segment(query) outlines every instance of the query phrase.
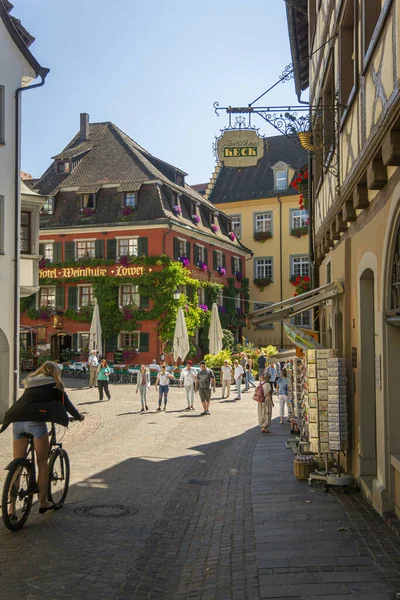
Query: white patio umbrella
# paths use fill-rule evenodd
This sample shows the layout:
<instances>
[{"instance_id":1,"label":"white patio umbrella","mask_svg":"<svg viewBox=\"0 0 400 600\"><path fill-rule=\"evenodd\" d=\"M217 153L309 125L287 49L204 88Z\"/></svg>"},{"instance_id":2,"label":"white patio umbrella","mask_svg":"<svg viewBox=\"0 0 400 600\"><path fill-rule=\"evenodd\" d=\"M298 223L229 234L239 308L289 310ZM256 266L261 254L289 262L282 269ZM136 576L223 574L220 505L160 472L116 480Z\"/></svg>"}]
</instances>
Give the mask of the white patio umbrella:
<instances>
[{"instance_id":1,"label":"white patio umbrella","mask_svg":"<svg viewBox=\"0 0 400 600\"><path fill-rule=\"evenodd\" d=\"M90 350L97 350L101 356L102 354L102 331L100 319L99 308L96 302L94 306L90 330L89 343Z\"/></svg>"},{"instance_id":2,"label":"white patio umbrella","mask_svg":"<svg viewBox=\"0 0 400 600\"><path fill-rule=\"evenodd\" d=\"M222 349L222 342L223 334L220 320L218 310L217 304L213 302L212 309L211 320L210 324L209 333L209 352L214 355L219 353Z\"/></svg>"},{"instance_id":3,"label":"white patio umbrella","mask_svg":"<svg viewBox=\"0 0 400 600\"><path fill-rule=\"evenodd\" d=\"M185 318L182 307L179 307L175 328L173 343L173 348L174 360L178 360L180 357L183 362L189 352L190 347Z\"/></svg>"}]
</instances>

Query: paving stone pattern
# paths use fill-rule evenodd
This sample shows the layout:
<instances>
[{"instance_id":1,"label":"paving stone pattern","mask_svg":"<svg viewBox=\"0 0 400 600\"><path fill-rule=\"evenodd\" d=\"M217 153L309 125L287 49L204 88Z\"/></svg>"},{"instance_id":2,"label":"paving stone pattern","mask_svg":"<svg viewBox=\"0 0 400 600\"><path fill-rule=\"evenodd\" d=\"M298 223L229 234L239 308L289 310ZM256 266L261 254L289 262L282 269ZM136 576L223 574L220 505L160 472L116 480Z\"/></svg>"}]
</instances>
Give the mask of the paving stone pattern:
<instances>
[{"instance_id":1,"label":"paving stone pattern","mask_svg":"<svg viewBox=\"0 0 400 600\"><path fill-rule=\"evenodd\" d=\"M289 600L394 599L400 587L400 539L358 494L345 496L339 491L325 494L321 486L310 487L304 482L298 482L293 475L293 454L283 445L289 430L274 420L271 435L262 435L256 426L256 406L247 393L240 402L213 400L211 416L199 417L199 408L191 414L183 411L186 403L183 390L171 390L167 413L156 413L157 399L152 388L149 399L150 413L139 415L139 401L131 385L112 387L112 401L99 403L95 389L69 389L71 400L87 413L87 420L72 426L62 439L71 457L72 480L67 502L62 511L39 517L35 506L24 530L13 535L0 525L0 600L18 597L30 600L115 600L142 599L254 600L281 598ZM11 435L7 432L0 437L0 468L4 468L10 458ZM5 473L0 470L0 486Z\"/></svg>"}]
</instances>

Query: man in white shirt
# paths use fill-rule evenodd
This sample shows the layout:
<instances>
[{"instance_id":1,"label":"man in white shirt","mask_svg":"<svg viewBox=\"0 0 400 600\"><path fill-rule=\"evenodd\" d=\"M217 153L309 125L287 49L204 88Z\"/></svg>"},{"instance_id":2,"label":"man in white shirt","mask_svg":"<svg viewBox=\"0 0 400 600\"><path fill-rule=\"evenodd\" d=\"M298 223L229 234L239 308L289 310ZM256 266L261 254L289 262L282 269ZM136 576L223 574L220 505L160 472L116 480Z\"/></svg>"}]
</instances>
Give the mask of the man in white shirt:
<instances>
[{"instance_id":1,"label":"man in white shirt","mask_svg":"<svg viewBox=\"0 0 400 600\"><path fill-rule=\"evenodd\" d=\"M237 396L234 401L242 399L241 398L241 387L244 371L243 367L239 364L238 360L234 360L234 377L236 384L237 392Z\"/></svg>"},{"instance_id":2,"label":"man in white shirt","mask_svg":"<svg viewBox=\"0 0 400 600\"><path fill-rule=\"evenodd\" d=\"M180 377L180 387L184 386L186 394L187 402L188 406L185 410L187 411L194 410L194 395L196 375L192 367L192 363L189 359L186 364L186 367L182 371Z\"/></svg>"},{"instance_id":3,"label":"man in white shirt","mask_svg":"<svg viewBox=\"0 0 400 600\"><path fill-rule=\"evenodd\" d=\"M151 364L149 365L149 369L152 370L156 370L158 372L160 371L160 367L157 363L155 359L153 359Z\"/></svg>"},{"instance_id":4,"label":"man in white shirt","mask_svg":"<svg viewBox=\"0 0 400 600\"><path fill-rule=\"evenodd\" d=\"M232 368L229 364L227 360L226 361L225 359L224 364L221 368L222 395L222 398L225 398L225 388L227 392L226 394L226 398L228 398L230 394L230 389L232 377Z\"/></svg>"},{"instance_id":5,"label":"man in white shirt","mask_svg":"<svg viewBox=\"0 0 400 600\"><path fill-rule=\"evenodd\" d=\"M99 364L99 360L97 356L96 350L92 350L92 351L88 358L88 361L90 373L89 384L89 388L98 386L97 385L97 371Z\"/></svg>"}]
</instances>

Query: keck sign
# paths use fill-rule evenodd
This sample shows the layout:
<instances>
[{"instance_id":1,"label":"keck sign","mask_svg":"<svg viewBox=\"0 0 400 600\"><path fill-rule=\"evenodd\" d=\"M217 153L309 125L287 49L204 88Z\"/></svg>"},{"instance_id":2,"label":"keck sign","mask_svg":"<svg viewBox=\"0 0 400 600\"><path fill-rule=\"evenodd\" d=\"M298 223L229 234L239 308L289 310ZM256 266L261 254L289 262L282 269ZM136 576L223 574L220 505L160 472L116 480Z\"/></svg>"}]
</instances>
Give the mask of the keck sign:
<instances>
[{"instance_id":1,"label":"keck sign","mask_svg":"<svg viewBox=\"0 0 400 600\"><path fill-rule=\"evenodd\" d=\"M217 157L226 167L245 167L256 166L263 156L266 143L264 139L258 135L256 131L252 130L241 129L237 130L228 130L224 131L221 137L217 141L216 145Z\"/></svg>"}]
</instances>

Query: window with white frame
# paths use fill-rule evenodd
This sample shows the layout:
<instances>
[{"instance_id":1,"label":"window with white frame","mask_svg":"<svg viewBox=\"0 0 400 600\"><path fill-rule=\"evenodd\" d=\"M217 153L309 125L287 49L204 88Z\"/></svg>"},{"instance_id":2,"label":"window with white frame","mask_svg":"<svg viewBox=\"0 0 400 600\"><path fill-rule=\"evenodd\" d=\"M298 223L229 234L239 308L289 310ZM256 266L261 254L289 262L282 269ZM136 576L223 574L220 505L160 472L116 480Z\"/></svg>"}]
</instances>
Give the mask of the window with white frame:
<instances>
[{"instance_id":1,"label":"window with white frame","mask_svg":"<svg viewBox=\"0 0 400 600\"><path fill-rule=\"evenodd\" d=\"M255 231L258 232L272 232L272 213L273 212L269 211L268 212L256 214L255 217Z\"/></svg>"},{"instance_id":2,"label":"window with white frame","mask_svg":"<svg viewBox=\"0 0 400 600\"><path fill-rule=\"evenodd\" d=\"M62 160L57 162L57 173L69 173L70 171L70 162L69 160L65 160L65 161Z\"/></svg>"},{"instance_id":3,"label":"window with white frame","mask_svg":"<svg viewBox=\"0 0 400 600\"><path fill-rule=\"evenodd\" d=\"M259 258L255 260L255 279L268 279L273 280L273 258Z\"/></svg>"},{"instance_id":4,"label":"window with white frame","mask_svg":"<svg viewBox=\"0 0 400 600\"><path fill-rule=\"evenodd\" d=\"M89 348L90 338L90 334L87 332L80 332L82 333L78 333L78 350Z\"/></svg>"},{"instance_id":5,"label":"window with white frame","mask_svg":"<svg viewBox=\"0 0 400 600\"><path fill-rule=\"evenodd\" d=\"M121 285L120 288L120 305L124 306L128 306L133 305L139 306L140 302L140 296L138 290L138 286L134 285Z\"/></svg>"},{"instance_id":6,"label":"window with white frame","mask_svg":"<svg viewBox=\"0 0 400 600\"><path fill-rule=\"evenodd\" d=\"M95 242L94 240L90 241L81 240L76 242L76 256L79 260L79 258L88 257L95 257Z\"/></svg>"},{"instance_id":7,"label":"window with white frame","mask_svg":"<svg viewBox=\"0 0 400 600\"><path fill-rule=\"evenodd\" d=\"M44 253L43 258L50 261L51 263L53 260L53 244L52 242L50 243L45 243L44 246Z\"/></svg>"},{"instance_id":8,"label":"window with white frame","mask_svg":"<svg viewBox=\"0 0 400 600\"><path fill-rule=\"evenodd\" d=\"M199 304L204 304L205 306L205 290L203 287L199 287L198 290L198 300Z\"/></svg>"},{"instance_id":9,"label":"window with white frame","mask_svg":"<svg viewBox=\"0 0 400 600\"><path fill-rule=\"evenodd\" d=\"M52 196L48 196L50 197L47 197L43 206L40 211L41 216L42 215L53 215L54 199Z\"/></svg>"},{"instance_id":10,"label":"window with white frame","mask_svg":"<svg viewBox=\"0 0 400 600\"><path fill-rule=\"evenodd\" d=\"M232 215L231 220L232 218L232 230L235 234L238 239L242 238L241 237L241 215Z\"/></svg>"},{"instance_id":11,"label":"window with white frame","mask_svg":"<svg viewBox=\"0 0 400 600\"><path fill-rule=\"evenodd\" d=\"M204 263L205 261L205 247L201 245L197 244L197 254L199 263Z\"/></svg>"},{"instance_id":12,"label":"window with white frame","mask_svg":"<svg viewBox=\"0 0 400 600\"><path fill-rule=\"evenodd\" d=\"M216 303L221 306L223 306L224 303L223 298L223 289L220 289L218 292L216 300Z\"/></svg>"},{"instance_id":13,"label":"window with white frame","mask_svg":"<svg viewBox=\"0 0 400 600\"><path fill-rule=\"evenodd\" d=\"M39 304L40 306L44 306L52 308L55 308L56 287L41 287L40 289L39 300Z\"/></svg>"},{"instance_id":14,"label":"window with white frame","mask_svg":"<svg viewBox=\"0 0 400 600\"><path fill-rule=\"evenodd\" d=\"M236 293L235 296L235 307L236 309L240 309L241 307L241 297L240 293Z\"/></svg>"},{"instance_id":15,"label":"window with white frame","mask_svg":"<svg viewBox=\"0 0 400 600\"><path fill-rule=\"evenodd\" d=\"M267 303L254 303L254 311L261 310L259 309L265 308L272 305L273 303L274 302L269 302ZM271 324L261 325L256 325L256 329L272 329L274 328L274 324L272 322Z\"/></svg>"},{"instance_id":16,"label":"window with white frame","mask_svg":"<svg viewBox=\"0 0 400 600\"><path fill-rule=\"evenodd\" d=\"M186 245L187 243L185 239L178 238L178 250L179 256L186 256Z\"/></svg>"},{"instance_id":17,"label":"window with white frame","mask_svg":"<svg viewBox=\"0 0 400 600\"><path fill-rule=\"evenodd\" d=\"M125 255L128 256L138 256L138 238L127 238L125 239L118 239L118 255L121 256Z\"/></svg>"},{"instance_id":18,"label":"window with white frame","mask_svg":"<svg viewBox=\"0 0 400 600\"><path fill-rule=\"evenodd\" d=\"M87 306L91 306L93 303L93 290L92 286L79 286L79 305L80 307Z\"/></svg>"},{"instance_id":19,"label":"window with white frame","mask_svg":"<svg viewBox=\"0 0 400 600\"><path fill-rule=\"evenodd\" d=\"M216 265L216 269L222 268L223 264L223 255L221 251L215 251Z\"/></svg>"},{"instance_id":20,"label":"window with white frame","mask_svg":"<svg viewBox=\"0 0 400 600\"><path fill-rule=\"evenodd\" d=\"M233 262L234 260L234 273L240 272L240 258L238 257L234 257Z\"/></svg>"},{"instance_id":21,"label":"window with white frame","mask_svg":"<svg viewBox=\"0 0 400 600\"><path fill-rule=\"evenodd\" d=\"M96 196L95 192L90 194L82 194L81 197L81 208L90 208L95 209L96 207Z\"/></svg>"},{"instance_id":22,"label":"window with white frame","mask_svg":"<svg viewBox=\"0 0 400 600\"><path fill-rule=\"evenodd\" d=\"M288 185L288 175L287 170L279 170L275 172L275 189L278 190L283 190L287 189Z\"/></svg>"},{"instance_id":23,"label":"window with white frame","mask_svg":"<svg viewBox=\"0 0 400 600\"><path fill-rule=\"evenodd\" d=\"M134 208L136 207L136 193L134 192L127 192L125 195L125 206L128 206Z\"/></svg>"},{"instance_id":24,"label":"window with white frame","mask_svg":"<svg viewBox=\"0 0 400 600\"><path fill-rule=\"evenodd\" d=\"M121 332L119 336L119 348L128 348L139 349L140 345L139 342L140 334L137 330L136 332Z\"/></svg>"},{"instance_id":25,"label":"window with white frame","mask_svg":"<svg viewBox=\"0 0 400 600\"><path fill-rule=\"evenodd\" d=\"M309 215L307 210L292 210L291 213L291 229L294 230L302 227L306 227L308 224Z\"/></svg>"},{"instance_id":26,"label":"window with white frame","mask_svg":"<svg viewBox=\"0 0 400 600\"><path fill-rule=\"evenodd\" d=\"M294 316L291 320L292 324L293 324L298 327L311 329L311 311L309 310Z\"/></svg>"},{"instance_id":27,"label":"window with white frame","mask_svg":"<svg viewBox=\"0 0 400 600\"><path fill-rule=\"evenodd\" d=\"M291 256L291 267L292 275L297 277L298 276L304 277L305 276L309 276L310 269L309 268L309 260L308 256Z\"/></svg>"},{"instance_id":28,"label":"window with white frame","mask_svg":"<svg viewBox=\"0 0 400 600\"><path fill-rule=\"evenodd\" d=\"M20 234L20 252L23 254L31 254L32 229L31 231L32 226L31 213L27 211L21 211Z\"/></svg>"}]
</instances>

